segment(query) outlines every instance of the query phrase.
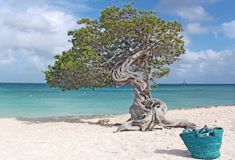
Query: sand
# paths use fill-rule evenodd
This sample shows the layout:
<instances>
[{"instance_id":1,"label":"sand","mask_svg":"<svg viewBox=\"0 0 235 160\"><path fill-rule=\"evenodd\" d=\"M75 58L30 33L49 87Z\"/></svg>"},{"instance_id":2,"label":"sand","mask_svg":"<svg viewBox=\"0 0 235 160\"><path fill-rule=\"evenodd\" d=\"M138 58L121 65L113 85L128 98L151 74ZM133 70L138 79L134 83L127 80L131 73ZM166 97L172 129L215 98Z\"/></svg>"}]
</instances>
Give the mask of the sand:
<instances>
[{"instance_id":1,"label":"sand","mask_svg":"<svg viewBox=\"0 0 235 160\"><path fill-rule=\"evenodd\" d=\"M102 126L95 123L101 118L86 119L88 118L81 119L77 117L64 117L37 119L28 119L4 118L0 119L0 159L3 160L112 160L120 159L125 160L176 160L191 159L190 155L179 136L183 129L158 129L148 132L133 131L125 132L113 133L117 127L111 124L120 123L128 119L129 115L119 115L108 117L110 120L109 125ZM206 124L209 126L218 126L223 127L225 131L221 151L221 160L230 160L235 159L235 106L226 106L222 107L200 108L193 109L168 111L167 116L172 119L187 119L201 126Z\"/></svg>"}]
</instances>

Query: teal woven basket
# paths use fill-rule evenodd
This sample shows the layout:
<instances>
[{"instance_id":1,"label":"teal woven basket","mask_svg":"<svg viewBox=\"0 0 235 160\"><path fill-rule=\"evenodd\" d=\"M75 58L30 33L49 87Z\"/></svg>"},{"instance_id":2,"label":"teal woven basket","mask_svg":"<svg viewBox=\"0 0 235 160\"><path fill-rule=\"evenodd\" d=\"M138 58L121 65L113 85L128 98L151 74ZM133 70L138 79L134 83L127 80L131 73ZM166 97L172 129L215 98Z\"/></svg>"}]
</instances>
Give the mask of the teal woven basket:
<instances>
[{"instance_id":1,"label":"teal woven basket","mask_svg":"<svg viewBox=\"0 0 235 160\"><path fill-rule=\"evenodd\" d=\"M188 129L184 130L184 132L180 134L180 136L190 152L191 152L191 156L194 158L205 159L214 159L220 157L220 150L222 142L223 130L223 128L208 128L206 125L204 128L196 130Z\"/></svg>"}]
</instances>

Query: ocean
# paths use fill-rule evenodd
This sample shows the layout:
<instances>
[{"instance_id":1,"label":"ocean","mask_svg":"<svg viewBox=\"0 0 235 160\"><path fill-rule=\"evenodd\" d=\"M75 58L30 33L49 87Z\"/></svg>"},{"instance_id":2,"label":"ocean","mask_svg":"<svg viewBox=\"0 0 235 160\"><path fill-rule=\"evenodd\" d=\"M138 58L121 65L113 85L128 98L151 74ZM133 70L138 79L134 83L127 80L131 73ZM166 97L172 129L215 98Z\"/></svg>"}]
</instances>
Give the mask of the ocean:
<instances>
[{"instance_id":1,"label":"ocean","mask_svg":"<svg viewBox=\"0 0 235 160\"><path fill-rule=\"evenodd\" d=\"M129 107L132 104L134 96L131 86L125 86L117 88L112 87L102 88L98 88L94 90L86 89L63 91L57 88L50 88L45 84L14 84L0 83L0 117L38 117L61 116L93 115L122 114L128 113ZM152 97L154 97L162 100L167 104L169 109L184 108L189 108L201 106L224 105L228 105L235 104L235 84L160 84L158 88L152 88Z\"/></svg>"}]
</instances>

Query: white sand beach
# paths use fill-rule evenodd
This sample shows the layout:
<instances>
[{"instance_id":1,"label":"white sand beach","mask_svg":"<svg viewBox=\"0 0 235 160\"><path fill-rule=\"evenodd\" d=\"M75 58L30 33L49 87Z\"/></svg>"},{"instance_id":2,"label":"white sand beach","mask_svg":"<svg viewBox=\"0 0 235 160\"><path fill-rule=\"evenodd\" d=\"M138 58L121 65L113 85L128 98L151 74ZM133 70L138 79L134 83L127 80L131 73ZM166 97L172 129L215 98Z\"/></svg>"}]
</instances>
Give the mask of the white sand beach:
<instances>
[{"instance_id":1,"label":"white sand beach","mask_svg":"<svg viewBox=\"0 0 235 160\"><path fill-rule=\"evenodd\" d=\"M191 159L190 155L179 136L183 129L157 129L147 132L133 131L113 133L117 127L111 124L121 123L127 120L130 115L109 116L110 121L108 125L99 125L95 123L101 118L83 119L74 117L34 119L26 119L4 118L0 119L0 159L3 160L111 160L120 160L176 160ZM235 146L235 106L226 106L222 107L201 108L182 110L174 110L168 111L167 116L173 119L186 119L200 126L204 126L206 124L211 127L216 126L223 127L224 131L223 142L221 150L221 160L231 160L235 158L235 154L234 150Z\"/></svg>"}]
</instances>

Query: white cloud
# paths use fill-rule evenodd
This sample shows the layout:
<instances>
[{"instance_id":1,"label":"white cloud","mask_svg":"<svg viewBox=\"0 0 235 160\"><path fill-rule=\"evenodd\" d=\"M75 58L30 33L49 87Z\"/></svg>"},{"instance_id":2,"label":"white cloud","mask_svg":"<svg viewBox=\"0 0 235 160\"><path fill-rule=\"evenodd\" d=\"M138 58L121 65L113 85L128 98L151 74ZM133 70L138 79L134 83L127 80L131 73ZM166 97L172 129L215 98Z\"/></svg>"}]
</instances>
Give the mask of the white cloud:
<instances>
[{"instance_id":1,"label":"white cloud","mask_svg":"<svg viewBox=\"0 0 235 160\"><path fill-rule=\"evenodd\" d=\"M235 20L232 20L232 21L225 23L222 24L222 30L225 35L226 36L230 38L231 38L235 39Z\"/></svg>"},{"instance_id":2,"label":"white cloud","mask_svg":"<svg viewBox=\"0 0 235 160\"><path fill-rule=\"evenodd\" d=\"M189 23L187 26L187 32L193 34L201 34L209 32L208 31L206 27L201 26L201 24L199 23Z\"/></svg>"},{"instance_id":3,"label":"white cloud","mask_svg":"<svg viewBox=\"0 0 235 160\"><path fill-rule=\"evenodd\" d=\"M12 50L10 49L5 50L1 49L0 50L0 65L9 64L15 61L15 59L12 53Z\"/></svg>"},{"instance_id":4,"label":"white cloud","mask_svg":"<svg viewBox=\"0 0 235 160\"><path fill-rule=\"evenodd\" d=\"M183 38L185 45L185 46L189 46L191 44L191 40L189 36L185 33L183 33Z\"/></svg>"},{"instance_id":5,"label":"white cloud","mask_svg":"<svg viewBox=\"0 0 235 160\"><path fill-rule=\"evenodd\" d=\"M187 7L183 8L185 7L180 8L177 10L176 11L177 15L179 15L181 17L191 21L195 21L210 20L211 18L208 13L207 14L203 7L199 6L193 6L195 7L191 7L189 8Z\"/></svg>"},{"instance_id":6,"label":"white cloud","mask_svg":"<svg viewBox=\"0 0 235 160\"><path fill-rule=\"evenodd\" d=\"M167 12L178 15L179 16L190 21L202 21L209 20L212 18L205 10L203 6L209 4L216 2L216 0L203 1L203 0L194 1L184 0L179 1L173 0L160 0L158 4L158 8L160 11Z\"/></svg>"},{"instance_id":7,"label":"white cloud","mask_svg":"<svg viewBox=\"0 0 235 160\"><path fill-rule=\"evenodd\" d=\"M235 60L235 50L225 50L217 51L210 49L206 50L198 51L197 52L188 50L186 52L181 58L181 61L178 62L172 66L172 71L171 73L174 78L179 80L181 81L186 80L191 83L199 82L204 83L206 81L210 83L218 83L222 82L234 83L235 81L235 73L232 68L235 68L234 58Z\"/></svg>"},{"instance_id":8,"label":"white cloud","mask_svg":"<svg viewBox=\"0 0 235 160\"><path fill-rule=\"evenodd\" d=\"M42 58L37 55L33 55L29 57L28 58L29 63L30 63L34 66L39 69L44 69L45 67L45 66L42 62L41 64Z\"/></svg>"},{"instance_id":9,"label":"white cloud","mask_svg":"<svg viewBox=\"0 0 235 160\"><path fill-rule=\"evenodd\" d=\"M0 6L0 42L1 40L0 46L1 50L0 55L0 64L6 64L13 63L16 56L21 59L27 60L29 65L33 65L41 71L48 62L52 59L54 55L59 53L64 50L68 49L71 46L68 42L69 38L67 35L67 31L75 27L77 18L72 15L67 13L64 11L53 8L43 3L38 6L34 5L22 9L18 6L6 4L5 6ZM14 52L9 53L9 51L14 49ZM27 51L27 58L25 55L25 51ZM19 1L18 5L22 4Z\"/></svg>"}]
</instances>

